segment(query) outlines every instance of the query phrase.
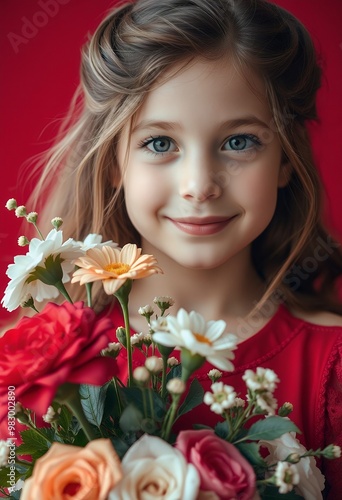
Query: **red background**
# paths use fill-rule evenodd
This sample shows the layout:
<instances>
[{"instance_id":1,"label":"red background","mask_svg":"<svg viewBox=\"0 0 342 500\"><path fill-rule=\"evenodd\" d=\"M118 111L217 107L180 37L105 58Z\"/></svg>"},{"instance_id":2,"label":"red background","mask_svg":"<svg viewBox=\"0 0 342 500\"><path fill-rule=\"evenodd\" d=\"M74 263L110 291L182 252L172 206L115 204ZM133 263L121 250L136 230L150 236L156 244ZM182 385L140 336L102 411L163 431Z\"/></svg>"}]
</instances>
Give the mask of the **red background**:
<instances>
[{"instance_id":1,"label":"red background","mask_svg":"<svg viewBox=\"0 0 342 500\"><path fill-rule=\"evenodd\" d=\"M0 294L1 298L8 281L5 272L8 264L12 262L14 255L27 251L17 246L17 238L22 232L20 220L3 208L8 198L15 197L20 205L25 202L33 184L25 184L25 175L19 175L26 161L47 148L57 129L59 121L67 111L69 102L78 84L80 47L116 0L1 0L0 11L0 49L1 71L0 87L1 105L1 170L2 176L0 206L1 227L0 232L1 251L0 258ZM342 203L340 198L342 174L340 165L342 133L341 117L342 47L342 2L338 0L276 0L275 2L293 12L308 28L320 53L325 74L323 86L319 93L319 104L320 123L311 127L315 154L327 193L327 217L333 234L342 236L342 222L340 218ZM5 322L10 315L0 306L0 321Z\"/></svg>"}]
</instances>

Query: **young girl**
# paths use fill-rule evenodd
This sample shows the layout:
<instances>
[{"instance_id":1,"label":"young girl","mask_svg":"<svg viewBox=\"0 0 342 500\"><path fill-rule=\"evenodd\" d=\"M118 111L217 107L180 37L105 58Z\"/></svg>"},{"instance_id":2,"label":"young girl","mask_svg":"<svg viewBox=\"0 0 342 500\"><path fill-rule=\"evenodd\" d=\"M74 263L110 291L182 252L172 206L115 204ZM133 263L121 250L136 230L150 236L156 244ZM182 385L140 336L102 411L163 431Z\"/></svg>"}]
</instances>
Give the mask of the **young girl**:
<instances>
[{"instance_id":1,"label":"young girl","mask_svg":"<svg viewBox=\"0 0 342 500\"><path fill-rule=\"evenodd\" d=\"M240 338L232 373L225 373L222 380L244 395L242 375L246 369L260 366L273 369L281 381L276 394L279 404L289 401L295 406L291 417L303 432L300 438L306 447L315 449L331 442L342 445L341 366L342 334L341 305L338 301L335 284L342 270L342 257L339 245L322 226L320 183L313 159L306 124L316 118L315 98L321 76L312 42L305 28L291 14L264 0L139 0L114 9L101 24L83 52L82 81L68 125L68 131L52 152L36 192L48 191L47 217L58 215L64 218L63 234L79 239L96 232L123 245L129 242L139 244L144 252L155 256L164 273L134 283L129 305L132 330L139 332L147 327L137 310L158 295L170 295L176 303L169 312L174 313L181 307L199 312L207 319L224 319L229 330ZM326 477L326 493L334 500L342 490L342 470L341 459L321 465ZM123 323L119 307L106 308L118 327ZM205 365L198 376L206 388L210 386ZM108 299L98 290L97 305L100 310ZM202 408L201 422L210 421L210 411Z\"/></svg>"}]
</instances>

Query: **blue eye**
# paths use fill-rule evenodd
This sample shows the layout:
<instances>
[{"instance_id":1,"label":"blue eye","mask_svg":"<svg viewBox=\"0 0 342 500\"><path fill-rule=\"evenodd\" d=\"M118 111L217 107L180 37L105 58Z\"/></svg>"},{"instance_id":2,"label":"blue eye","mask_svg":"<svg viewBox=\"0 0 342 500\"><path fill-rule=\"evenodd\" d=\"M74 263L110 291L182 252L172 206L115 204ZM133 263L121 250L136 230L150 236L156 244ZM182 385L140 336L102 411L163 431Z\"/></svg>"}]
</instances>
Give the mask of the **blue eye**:
<instances>
[{"instance_id":1,"label":"blue eye","mask_svg":"<svg viewBox=\"0 0 342 500\"><path fill-rule=\"evenodd\" d=\"M175 151L177 149L173 142L170 138L162 136L157 136L159 137L152 137L142 142L141 145L142 148L146 148L151 152L157 154L161 154Z\"/></svg>"},{"instance_id":2,"label":"blue eye","mask_svg":"<svg viewBox=\"0 0 342 500\"><path fill-rule=\"evenodd\" d=\"M250 149L256 146L261 146L261 143L257 137L251 134L241 134L235 135L230 137L223 145L223 149L229 151L245 151Z\"/></svg>"}]
</instances>

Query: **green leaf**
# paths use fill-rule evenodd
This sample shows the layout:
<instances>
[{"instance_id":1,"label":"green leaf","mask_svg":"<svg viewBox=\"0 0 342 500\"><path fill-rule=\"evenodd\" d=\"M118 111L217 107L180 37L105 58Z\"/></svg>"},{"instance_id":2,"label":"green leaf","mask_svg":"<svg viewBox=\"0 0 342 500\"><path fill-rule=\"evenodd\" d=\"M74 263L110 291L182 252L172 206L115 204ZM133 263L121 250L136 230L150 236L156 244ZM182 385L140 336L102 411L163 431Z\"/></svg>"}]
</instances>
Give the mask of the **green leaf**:
<instances>
[{"instance_id":1,"label":"green leaf","mask_svg":"<svg viewBox=\"0 0 342 500\"><path fill-rule=\"evenodd\" d=\"M254 466L258 468L267 469L268 465L262 457L259 452L259 444L252 442L250 443L240 443L236 444L236 447L252 466Z\"/></svg>"},{"instance_id":2,"label":"green leaf","mask_svg":"<svg viewBox=\"0 0 342 500\"><path fill-rule=\"evenodd\" d=\"M135 387L128 388L122 388L121 391L123 395L126 405L134 405L145 417L150 418L154 420L159 422L163 420L166 412L166 407L165 403L162 399L156 392L152 392L148 389L143 389ZM150 406L150 398L152 395L153 415L152 414ZM144 404L144 397L145 399L145 407Z\"/></svg>"},{"instance_id":3,"label":"green leaf","mask_svg":"<svg viewBox=\"0 0 342 500\"><path fill-rule=\"evenodd\" d=\"M251 426L246 435L246 436L240 440L249 440L253 441L266 440L272 440L278 438L285 433L294 431L300 434L300 431L292 421L278 416L271 416L258 421Z\"/></svg>"},{"instance_id":4,"label":"green leaf","mask_svg":"<svg viewBox=\"0 0 342 500\"><path fill-rule=\"evenodd\" d=\"M227 421L225 421L217 423L214 430L216 435L223 439L226 439L229 434L230 430L229 428L228 430L228 425Z\"/></svg>"},{"instance_id":5,"label":"green leaf","mask_svg":"<svg viewBox=\"0 0 342 500\"><path fill-rule=\"evenodd\" d=\"M189 390L185 399L183 403L180 407L178 411L177 419L182 415L190 411L194 408L199 405L203 402L204 390L202 386L198 380L194 378L191 383Z\"/></svg>"},{"instance_id":6,"label":"green leaf","mask_svg":"<svg viewBox=\"0 0 342 500\"><path fill-rule=\"evenodd\" d=\"M21 432L21 436L23 441L19 446L16 451L16 455L31 455L34 459L38 458L47 452L51 445L50 441L53 441L55 433L53 429L49 428L40 428L40 433L46 435L46 439L35 431L31 429L25 430Z\"/></svg>"},{"instance_id":7,"label":"green leaf","mask_svg":"<svg viewBox=\"0 0 342 500\"><path fill-rule=\"evenodd\" d=\"M87 419L91 424L95 425L99 428L101 424L103 416L106 393L108 385L102 386L97 386L82 384L80 386L80 390L81 402L84 413Z\"/></svg>"},{"instance_id":8,"label":"green leaf","mask_svg":"<svg viewBox=\"0 0 342 500\"><path fill-rule=\"evenodd\" d=\"M174 378L181 378L182 371L182 367L181 364L180 364L173 366L166 376L166 380L168 381Z\"/></svg>"}]
</instances>

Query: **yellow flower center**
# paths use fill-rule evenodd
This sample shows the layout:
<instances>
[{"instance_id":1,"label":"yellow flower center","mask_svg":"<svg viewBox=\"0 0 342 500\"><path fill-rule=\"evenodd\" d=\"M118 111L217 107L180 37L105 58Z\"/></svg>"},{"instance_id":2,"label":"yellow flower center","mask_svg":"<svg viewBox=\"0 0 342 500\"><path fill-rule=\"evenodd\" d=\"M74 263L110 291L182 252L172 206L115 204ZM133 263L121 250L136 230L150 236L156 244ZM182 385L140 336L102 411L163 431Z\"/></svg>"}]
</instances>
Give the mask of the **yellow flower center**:
<instances>
[{"instance_id":1,"label":"yellow flower center","mask_svg":"<svg viewBox=\"0 0 342 500\"><path fill-rule=\"evenodd\" d=\"M194 335L197 341L203 343L209 344L210 345L212 344L210 340L206 337L203 335L198 333L194 333Z\"/></svg>"},{"instance_id":2,"label":"yellow flower center","mask_svg":"<svg viewBox=\"0 0 342 500\"><path fill-rule=\"evenodd\" d=\"M113 263L109 264L104 267L104 270L108 272L113 272L118 275L124 274L130 270L130 266L127 264L119 262L115 263Z\"/></svg>"}]
</instances>

